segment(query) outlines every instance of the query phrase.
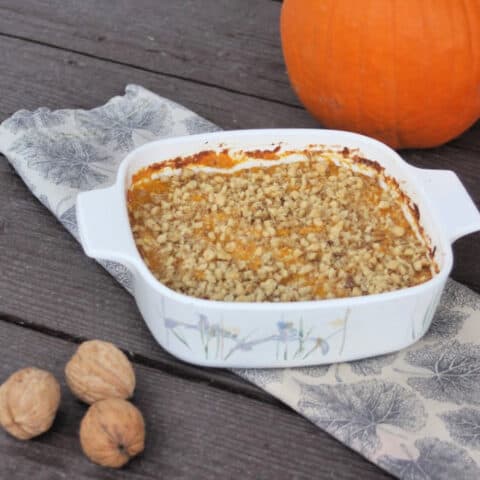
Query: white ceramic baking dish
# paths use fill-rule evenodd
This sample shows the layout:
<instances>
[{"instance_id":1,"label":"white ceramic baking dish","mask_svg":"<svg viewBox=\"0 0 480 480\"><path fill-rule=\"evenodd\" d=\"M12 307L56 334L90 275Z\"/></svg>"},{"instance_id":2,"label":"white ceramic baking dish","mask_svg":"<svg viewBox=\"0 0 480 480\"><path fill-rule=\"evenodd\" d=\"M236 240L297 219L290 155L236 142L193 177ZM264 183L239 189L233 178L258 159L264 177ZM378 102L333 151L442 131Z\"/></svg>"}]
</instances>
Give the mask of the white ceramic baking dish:
<instances>
[{"instance_id":1,"label":"white ceramic baking dish","mask_svg":"<svg viewBox=\"0 0 480 480\"><path fill-rule=\"evenodd\" d=\"M352 360L387 353L406 347L420 338L428 329L453 263L451 243L460 237L480 229L480 214L456 175L451 171L417 169L404 162L396 152L379 142L364 136L340 131L305 129L279 129L220 132L157 141L145 145L130 153L121 164L116 182L112 187L79 194L77 201L77 215L81 240L86 253L92 257L117 261L127 266L133 274L134 294L139 309L156 340L172 354L188 362L215 367L273 367L302 366ZM133 174L142 167L176 157L191 155L204 150L224 149L241 150L269 149L280 144L284 150L302 149L312 144L337 145L360 149L364 157L376 161L386 169L386 173L396 179L403 190L419 208L421 224L430 238L440 270L430 281L414 287L386 293L350 298L288 303L253 303L212 301L190 297L167 288L156 279L144 263L135 245L127 216L126 194Z\"/></svg>"}]
</instances>

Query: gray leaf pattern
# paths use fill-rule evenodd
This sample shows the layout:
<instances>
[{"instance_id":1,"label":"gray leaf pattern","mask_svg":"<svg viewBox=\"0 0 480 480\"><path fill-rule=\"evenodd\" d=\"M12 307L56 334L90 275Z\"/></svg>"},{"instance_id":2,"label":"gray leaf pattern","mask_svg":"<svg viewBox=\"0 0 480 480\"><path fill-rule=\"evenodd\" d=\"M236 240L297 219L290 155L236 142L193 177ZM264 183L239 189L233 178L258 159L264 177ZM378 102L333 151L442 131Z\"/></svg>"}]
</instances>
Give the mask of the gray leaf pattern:
<instances>
[{"instance_id":1,"label":"gray leaf pattern","mask_svg":"<svg viewBox=\"0 0 480 480\"><path fill-rule=\"evenodd\" d=\"M103 154L92 144L85 141L78 137L60 133L51 135L37 131L31 131L22 136L12 145L11 150L22 155L30 169L37 171L47 180L57 185L67 185L72 188L83 190L89 190L107 181L109 177L114 172L99 165L109 160L108 156Z\"/></svg>"},{"instance_id":2,"label":"gray leaf pattern","mask_svg":"<svg viewBox=\"0 0 480 480\"><path fill-rule=\"evenodd\" d=\"M155 135L167 136L171 129L172 119L169 107L165 104L160 103L156 105L143 98L130 102L124 102L116 101L104 107L87 112L79 112L76 117L78 123L83 128L102 145L110 145L114 150L129 151L134 147L133 136L135 131L146 131ZM145 140L153 140L152 136Z\"/></svg>"},{"instance_id":3,"label":"gray leaf pattern","mask_svg":"<svg viewBox=\"0 0 480 480\"><path fill-rule=\"evenodd\" d=\"M462 409L446 413L440 416L442 417L452 438L463 446L468 446L475 449L480 449L480 410L477 408L462 408Z\"/></svg>"},{"instance_id":4,"label":"gray leaf pattern","mask_svg":"<svg viewBox=\"0 0 480 480\"><path fill-rule=\"evenodd\" d=\"M480 310L480 296L468 288L466 287L459 288L459 285L450 279L447 283L441 299L441 304L445 307L450 310L467 307L476 310Z\"/></svg>"},{"instance_id":5,"label":"gray leaf pattern","mask_svg":"<svg viewBox=\"0 0 480 480\"><path fill-rule=\"evenodd\" d=\"M426 438L415 441L415 445L419 452L418 457L406 459L397 458L386 455L379 458L379 465L394 475L404 480L478 480L480 477L480 469L471 457L469 456L467 451L452 443L439 440L435 438Z\"/></svg>"},{"instance_id":6,"label":"gray leaf pattern","mask_svg":"<svg viewBox=\"0 0 480 480\"><path fill-rule=\"evenodd\" d=\"M60 221L71 234L77 239L79 234L78 229L76 215L76 208L77 207L73 206L63 212L59 219Z\"/></svg>"},{"instance_id":7,"label":"gray leaf pattern","mask_svg":"<svg viewBox=\"0 0 480 480\"><path fill-rule=\"evenodd\" d=\"M330 368L330 365L322 365L318 366L313 366L298 368L293 369L294 371L307 376L314 378L319 378L325 376L328 372Z\"/></svg>"},{"instance_id":8,"label":"gray leaf pattern","mask_svg":"<svg viewBox=\"0 0 480 480\"><path fill-rule=\"evenodd\" d=\"M283 370L279 369L238 369L234 371L239 375L248 380L263 388L268 385L272 383L281 383L283 379Z\"/></svg>"},{"instance_id":9,"label":"gray leaf pattern","mask_svg":"<svg viewBox=\"0 0 480 480\"><path fill-rule=\"evenodd\" d=\"M389 354L376 357L369 358L349 363L352 372L358 375L362 376L377 375L382 373L383 367L392 364L397 356L396 352L395 354Z\"/></svg>"},{"instance_id":10,"label":"gray leaf pattern","mask_svg":"<svg viewBox=\"0 0 480 480\"><path fill-rule=\"evenodd\" d=\"M324 385L313 385L301 384L301 394L297 409L315 423L345 443L367 455L373 454L380 447L380 440L376 430L381 426L391 426L398 427L404 430L413 431L420 429L425 423L426 415L423 406L413 393L397 384L380 380L373 380L350 384Z\"/></svg>"},{"instance_id":11,"label":"gray leaf pattern","mask_svg":"<svg viewBox=\"0 0 480 480\"><path fill-rule=\"evenodd\" d=\"M33 112L25 110L20 110L17 112L4 122L3 125L5 128L13 133L16 133L22 130L26 130L35 127L35 123L33 115Z\"/></svg>"},{"instance_id":12,"label":"gray leaf pattern","mask_svg":"<svg viewBox=\"0 0 480 480\"><path fill-rule=\"evenodd\" d=\"M417 375L408 379L408 384L420 392L424 397L445 402L452 402L456 404L471 403L480 404L480 345L470 344L462 344L457 341L425 346L407 353L406 360L409 364L421 368Z\"/></svg>"},{"instance_id":13,"label":"gray leaf pattern","mask_svg":"<svg viewBox=\"0 0 480 480\"><path fill-rule=\"evenodd\" d=\"M38 200L47 208L51 210L51 207L49 202L49 198L44 194L40 194L38 197ZM33 189L30 190L34 191Z\"/></svg>"},{"instance_id":14,"label":"gray leaf pattern","mask_svg":"<svg viewBox=\"0 0 480 480\"><path fill-rule=\"evenodd\" d=\"M468 318L468 314L457 310L449 309L442 305L440 305L437 310L433 318L432 323L425 337L425 340L442 340L450 338L456 335L461 329L465 320Z\"/></svg>"},{"instance_id":15,"label":"gray leaf pattern","mask_svg":"<svg viewBox=\"0 0 480 480\"><path fill-rule=\"evenodd\" d=\"M23 130L46 128L54 127L60 125L65 121L69 114L64 110L51 111L47 108L43 107L33 111L21 110L17 112L3 123L3 126L8 130L15 134Z\"/></svg>"},{"instance_id":16,"label":"gray leaf pattern","mask_svg":"<svg viewBox=\"0 0 480 480\"><path fill-rule=\"evenodd\" d=\"M211 132L218 131L222 130L214 124L207 120L199 116L193 115L184 120L184 124L187 130L188 134L193 134L201 132Z\"/></svg>"},{"instance_id":17,"label":"gray leaf pattern","mask_svg":"<svg viewBox=\"0 0 480 480\"><path fill-rule=\"evenodd\" d=\"M106 260L102 260L98 262L128 291L133 292L133 284L132 277L131 273L127 267L120 263Z\"/></svg>"}]
</instances>

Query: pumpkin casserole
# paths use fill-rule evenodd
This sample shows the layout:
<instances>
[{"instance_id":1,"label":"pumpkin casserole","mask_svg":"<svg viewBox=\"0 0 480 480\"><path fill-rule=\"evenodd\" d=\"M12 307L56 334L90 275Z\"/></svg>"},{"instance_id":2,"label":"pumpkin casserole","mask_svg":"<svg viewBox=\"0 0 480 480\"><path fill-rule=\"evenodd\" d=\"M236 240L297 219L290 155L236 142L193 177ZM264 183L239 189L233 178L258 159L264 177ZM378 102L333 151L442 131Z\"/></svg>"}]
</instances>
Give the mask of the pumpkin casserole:
<instances>
[{"instance_id":1,"label":"pumpkin casserole","mask_svg":"<svg viewBox=\"0 0 480 480\"><path fill-rule=\"evenodd\" d=\"M418 221L418 211L394 180L388 177L379 165L363 158L353 149L316 149L278 154L276 150L264 152L207 152L155 164L135 174L128 195L128 209L135 242L146 264L157 279L173 290L196 297L213 300L247 302L288 302L348 297L386 292L416 285L429 280L437 269L429 243ZM253 158L257 163L250 165Z\"/></svg>"}]
</instances>

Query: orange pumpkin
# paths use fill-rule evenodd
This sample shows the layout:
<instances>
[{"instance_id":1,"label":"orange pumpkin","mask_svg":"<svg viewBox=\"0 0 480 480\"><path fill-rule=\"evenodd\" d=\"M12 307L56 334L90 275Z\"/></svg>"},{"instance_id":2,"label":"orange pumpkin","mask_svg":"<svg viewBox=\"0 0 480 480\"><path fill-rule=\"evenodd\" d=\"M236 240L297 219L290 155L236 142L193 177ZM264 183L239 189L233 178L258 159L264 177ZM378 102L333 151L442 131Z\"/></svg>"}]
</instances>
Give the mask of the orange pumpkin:
<instances>
[{"instance_id":1,"label":"orange pumpkin","mask_svg":"<svg viewBox=\"0 0 480 480\"><path fill-rule=\"evenodd\" d=\"M284 0L281 18L282 47L291 83L303 104L324 126L360 132L381 140L395 148L426 147L438 146L461 134L480 117L480 0Z\"/></svg>"}]
</instances>

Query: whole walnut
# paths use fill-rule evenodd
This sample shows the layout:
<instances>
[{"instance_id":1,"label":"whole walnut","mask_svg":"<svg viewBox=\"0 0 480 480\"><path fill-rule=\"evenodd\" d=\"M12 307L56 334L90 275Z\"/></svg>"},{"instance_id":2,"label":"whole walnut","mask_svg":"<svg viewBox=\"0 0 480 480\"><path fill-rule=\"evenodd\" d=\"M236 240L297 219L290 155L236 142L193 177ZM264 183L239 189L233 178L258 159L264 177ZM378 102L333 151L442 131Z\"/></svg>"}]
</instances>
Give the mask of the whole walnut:
<instances>
[{"instance_id":1,"label":"whole walnut","mask_svg":"<svg viewBox=\"0 0 480 480\"><path fill-rule=\"evenodd\" d=\"M80 430L80 442L85 455L94 463L108 467L119 468L126 464L130 459L143 451L145 438L145 426L142 414L133 404L125 400L113 398L99 401L90 406L81 423Z\"/></svg>"},{"instance_id":2,"label":"whole walnut","mask_svg":"<svg viewBox=\"0 0 480 480\"><path fill-rule=\"evenodd\" d=\"M108 342L97 340L91 340L81 344L66 366L65 371L67 383L74 394L80 399L89 404L108 398L118 398L127 399L133 395L136 381L133 366L123 352L114 345Z\"/></svg>"},{"instance_id":3,"label":"whole walnut","mask_svg":"<svg viewBox=\"0 0 480 480\"><path fill-rule=\"evenodd\" d=\"M55 418L60 402L61 395L59 383L51 373L37 368L29 367L20 370L11 375L0 387L0 424L5 430L18 439L27 440L43 433L49 430Z\"/></svg>"}]
</instances>

